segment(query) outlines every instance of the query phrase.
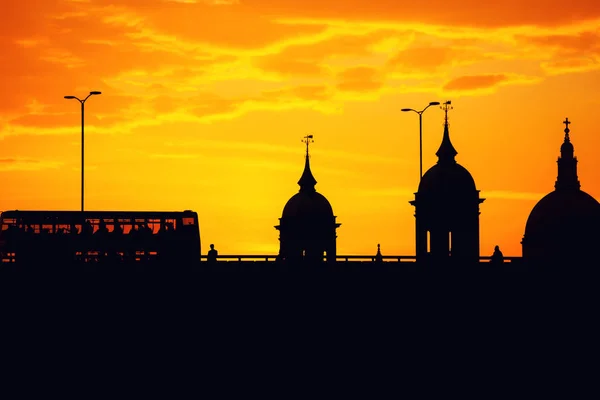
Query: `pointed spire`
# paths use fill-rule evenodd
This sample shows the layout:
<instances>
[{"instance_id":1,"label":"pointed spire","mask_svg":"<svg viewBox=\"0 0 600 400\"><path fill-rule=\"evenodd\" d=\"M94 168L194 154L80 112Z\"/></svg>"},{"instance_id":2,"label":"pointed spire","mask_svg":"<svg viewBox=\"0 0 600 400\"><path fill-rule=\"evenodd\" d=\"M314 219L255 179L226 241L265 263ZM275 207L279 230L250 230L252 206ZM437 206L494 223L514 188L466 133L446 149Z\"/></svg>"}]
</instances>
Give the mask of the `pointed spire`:
<instances>
[{"instance_id":1,"label":"pointed spire","mask_svg":"<svg viewBox=\"0 0 600 400\"><path fill-rule=\"evenodd\" d=\"M570 133L569 125L571 122L566 118L563 122L566 126L564 130L565 134L564 140L560 150L561 155L558 160L558 176L555 185L555 190L580 190L580 182L578 181L577 170L577 160L574 156L574 147L570 140L569 132Z\"/></svg>"},{"instance_id":2,"label":"pointed spire","mask_svg":"<svg viewBox=\"0 0 600 400\"><path fill-rule=\"evenodd\" d=\"M300 192L309 191L316 191L315 186L317 182L312 173L310 169L309 156L309 143L314 142L313 135L306 135L302 141L302 142L306 143L306 148L305 165L303 173L298 183L300 187Z\"/></svg>"},{"instance_id":3,"label":"pointed spire","mask_svg":"<svg viewBox=\"0 0 600 400\"><path fill-rule=\"evenodd\" d=\"M383 260L383 258L380 249L380 244L377 244L377 252L375 257L375 261L378 262L382 262Z\"/></svg>"},{"instance_id":4,"label":"pointed spire","mask_svg":"<svg viewBox=\"0 0 600 400\"><path fill-rule=\"evenodd\" d=\"M458 154L451 142L449 134L448 113L449 110L454 109L451 105L451 101L447 101L440 107L445 113L444 130L442 142L436 154L438 157L438 163L455 163L455 156Z\"/></svg>"}]
</instances>

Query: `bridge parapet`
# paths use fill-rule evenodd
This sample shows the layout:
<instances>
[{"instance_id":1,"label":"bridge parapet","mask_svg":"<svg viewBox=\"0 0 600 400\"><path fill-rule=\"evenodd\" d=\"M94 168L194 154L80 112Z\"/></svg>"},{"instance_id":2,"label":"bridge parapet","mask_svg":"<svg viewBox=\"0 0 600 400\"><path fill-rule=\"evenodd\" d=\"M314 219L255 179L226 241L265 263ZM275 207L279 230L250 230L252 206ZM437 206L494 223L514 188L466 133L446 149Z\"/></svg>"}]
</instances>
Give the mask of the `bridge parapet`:
<instances>
[{"instance_id":1,"label":"bridge parapet","mask_svg":"<svg viewBox=\"0 0 600 400\"><path fill-rule=\"evenodd\" d=\"M218 262L277 262L277 255L220 255L216 257ZM336 262L375 262L375 256L367 255L338 255L336 258ZM388 255L386 256L382 256L382 261L385 263L416 263L416 256L400 255ZM521 257L510 257L504 257L504 262L507 263L519 262ZM490 262L492 256L480 256L480 262L485 263ZM208 256L202 255L200 260L206 261ZM325 258L323 260L325 263Z\"/></svg>"}]
</instances>

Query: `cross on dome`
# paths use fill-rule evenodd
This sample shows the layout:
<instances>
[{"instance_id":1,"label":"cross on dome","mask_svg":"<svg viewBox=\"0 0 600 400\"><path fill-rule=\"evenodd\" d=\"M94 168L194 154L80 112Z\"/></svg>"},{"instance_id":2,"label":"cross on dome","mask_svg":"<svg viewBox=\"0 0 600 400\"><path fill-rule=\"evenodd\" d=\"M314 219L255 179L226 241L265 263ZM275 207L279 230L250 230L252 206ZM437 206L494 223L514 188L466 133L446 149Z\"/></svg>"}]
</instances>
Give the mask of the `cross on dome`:
<instances>
[{"instance_id":1,"label":"cross on dome","mask_svg":"<svg viewBox=\"0 0 600 400\"><path fill-rule=\"evenodd\" d=\"M566 127L564 131L567 135L570 132L569 127L569 126L571 123L568 119L567 117L563 123L564 123Z\"/></svg>"}]
</instances>

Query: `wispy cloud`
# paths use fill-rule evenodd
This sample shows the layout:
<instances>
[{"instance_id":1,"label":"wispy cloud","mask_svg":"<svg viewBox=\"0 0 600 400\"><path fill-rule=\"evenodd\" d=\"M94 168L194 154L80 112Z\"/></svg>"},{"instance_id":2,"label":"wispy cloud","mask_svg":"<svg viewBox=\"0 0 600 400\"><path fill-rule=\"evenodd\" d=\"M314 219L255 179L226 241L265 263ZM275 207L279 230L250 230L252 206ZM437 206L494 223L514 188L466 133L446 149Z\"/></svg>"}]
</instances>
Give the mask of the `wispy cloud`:
<instances>
[{"instance_id":1,"label":"wispy cloud","mask_svg":"<svg viewBox=\"0 0 600 400\"><path fill-rule=\"evenodd\" d=\"M481 190L481 197L488 199L519 200L539 200L546 195L542 193L524 192L505 190ZM359 196L370 197L409 197L414 198L414 193L418 190L416 188L397 187L399 188L385 188L370 190L365 190L355 193Z\"/></svg>"},{"instance_id":2,"label":"wispy cloud","mask_svg":"<svg viewBox=\"0 0 600 400\"><path fill-rule=\"evenodd\" d=\"M57 161L37 160L25 158L0 158L0 171L36 171L48 169L55 169L60 167L65 164Z\"/></svg>"},{"instance_id":3,"label":"wispy cloud","mask_svg":"<svg viewBox=\"0 0 600 400\"><path fill-rule=\"evenodd\" d=\"M495 199L512 200L539 200L544 197L547 193L520 192L516 191L511 191L495 190L487 191L481 191L481 196L485 198Z\"/></svg>"}]
</instances>

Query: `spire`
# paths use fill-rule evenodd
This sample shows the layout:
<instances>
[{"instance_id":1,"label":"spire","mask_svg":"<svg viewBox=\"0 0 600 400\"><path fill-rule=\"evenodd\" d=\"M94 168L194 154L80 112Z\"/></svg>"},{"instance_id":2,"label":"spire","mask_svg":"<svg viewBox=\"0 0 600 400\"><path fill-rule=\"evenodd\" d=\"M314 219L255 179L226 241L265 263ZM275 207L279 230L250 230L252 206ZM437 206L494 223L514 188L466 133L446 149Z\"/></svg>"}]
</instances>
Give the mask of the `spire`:
<instances>
[{"instance_id":1,"label":"spire","mask_svg":"<svg viewBox=\"0 0 600 400\"><path fill-rule=\"evenodd\" d=\"M306 144L306 148L305 165L303 173L298 183L300 187L300 192L308 191L316 191L315 186L317 182L312 173L310 169L309 156L309 143L314 142L313 135L308 135L303 138L302 142Z\"/></svg>"},{"instance_id":2,"label":"spire","mask_svg":"<svg viewBox=\"0 0 600 400\"><path fill-rule=\"evenodd\" d=\"M442 142L436 154L438 157L438 163L455 163L455 157L457 153L451 142L449 134L448 113L449 110L454 109L451 105L451 101L447 101L440 107L445 113L444 130Z\"/></svg>"},{"instance_id":3,"label":"spire","mask_svg":"<svg viewBox=\"0 0 600 400\"><path fill-rule=\"evenodd\" d=\"M569 132L570 133L569 125L571 122L566 118L563 122L566 126L564 130L565 134L564 141L560 149L561 156L558 159L558 176L555 185L555 190L580 190L580 182L578 181L577 170L577 159L574 155L574 147L570 140Z\"/></svg>"},{"instance_id":4,"label":"spire","mask_svg":"<svg viewBox=\"0 0 600 400\"><path fill-rule=\"evenodd\" d=\"M570 135L569 137L570 130L568 127L571 122L570 122L567 117L563 122L566 126L564 131L565 133L564 141L562 145L561 146L561 157L565 159L569 158L573 158L574 148L571 142L570 141Z\"/></svg>"},{"instance_id":5,"label":"spire","mask_svg":"<svg viewBox=\"0 0 600 400\"><path fill-rule=\"evenodd\" d=\"M380 249L380 244L377 244L377 252L375 257L375 261L378 262L382 262L383 260L383 258Z\"/></svg>"}]
</instances>

